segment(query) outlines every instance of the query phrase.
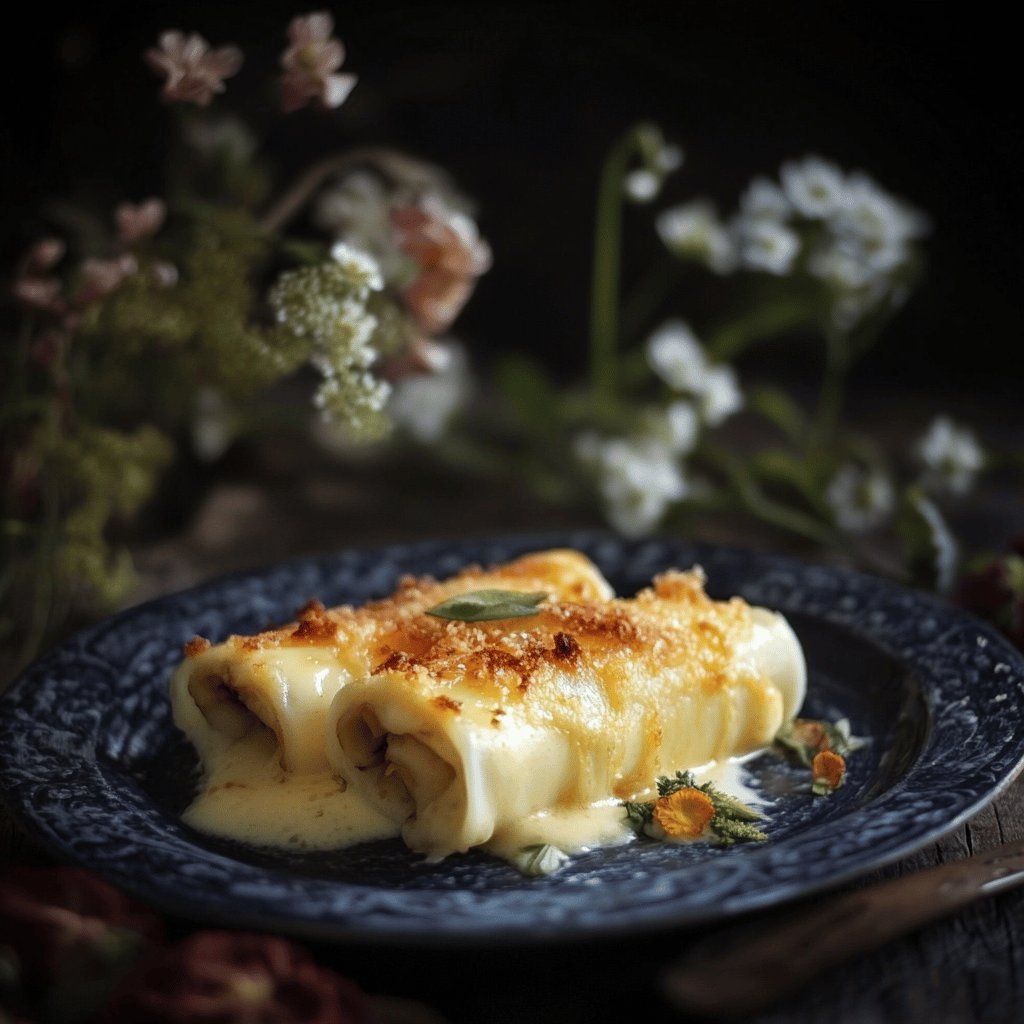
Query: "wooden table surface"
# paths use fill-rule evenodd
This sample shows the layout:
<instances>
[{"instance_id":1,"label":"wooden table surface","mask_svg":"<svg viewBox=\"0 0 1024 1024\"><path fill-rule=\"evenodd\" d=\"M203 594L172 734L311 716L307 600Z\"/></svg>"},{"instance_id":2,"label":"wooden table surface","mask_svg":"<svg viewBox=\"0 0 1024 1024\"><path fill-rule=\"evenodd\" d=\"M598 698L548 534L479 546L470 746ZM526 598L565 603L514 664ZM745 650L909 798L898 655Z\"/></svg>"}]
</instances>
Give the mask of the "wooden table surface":
<instances>
[{"instance_id":1,"label":"wooden table surface","mask_svg":"<svg viewBox=\"0 0 1024 1024\"><path fill-rule=\"evenodd\" d=\"M316 957L372 992L415 999L434 1009L448 1024L541 1024L559 1022L683 1021L691 1018L670 1007L658 994L659 978L667 966L715 929L669 930L626 939L506 949L386 949L308 944ZM797 995L748 1019L763 1022L891 1022L895 1024L983 1024L1024 1021L1024 893L1023 889L987 898L950 917L828 972ZM412 505L378 506L371 493L372 467L354 468L342 477L285 462L270 470L273 487L226 479L208 494L190 528L176 537L140 548L136 553L145 578L140 596L151 596L252 563L255 549L261 565L292 554L430 535ZM919 870L1024 837L1024 780L1018 780L996 801L961 828L906 859L857 881L857 886ZM458 509L435 534L479 533L482 522L492 534L527 527L552 529L581 523L536 505L520 493L505 493L497 507L454 478L437 483L449 509ZM46 861L46 854L32 846L5 812L0 812L0 861ZM794 905L741 918L769 927ZM827 892L804 902L815 905L830 898ZM183 921L171 925L186 932L194 923Z\"/></svg>"}]
</instances>

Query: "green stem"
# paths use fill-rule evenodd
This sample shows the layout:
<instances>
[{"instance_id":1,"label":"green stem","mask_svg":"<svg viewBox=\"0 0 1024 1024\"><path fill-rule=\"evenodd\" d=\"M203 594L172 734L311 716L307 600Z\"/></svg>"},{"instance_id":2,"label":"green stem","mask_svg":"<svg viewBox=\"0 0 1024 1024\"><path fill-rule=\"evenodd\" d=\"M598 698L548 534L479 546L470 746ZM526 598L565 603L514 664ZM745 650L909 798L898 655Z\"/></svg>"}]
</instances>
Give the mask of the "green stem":
<instances>
[{"instance_id":1,"label":"green stem","mask_svg":"<svg viewBox=\"0 0 1024 1024\"><path fill-rule=\"evenodd\" d=\"M761 521L826 547L831 546L835 540L833 531L815 519L799 511L782 504L766 496L739 457L724 449L716 446L708 446L702 451L708 460L726 475L745 509Z\"/></svg>"},{"instance_id":2,"label":"green stem","mask_svg":"<svg viewBox=\"0 0 1024 1024\"><path fill-rule=\"evenodd\" d=\"M813 311L806 301L795 299L782 299L759 307L734 319L711 333L707 343L708 354L715 361L730 362L754 344L794 330L811 321Z\"/></svg>"},{"instance_id":3,"label":"green stem","mask_svg":"<svg viewBox=\"0 0 1024 1024\"><path fill-rule=\"evenodd\" d=\"M33 558L32 589L29 621L15 667L18 672L32 661L39 652L49 626L53 594L54 553L59 523L59 501L56 485L50 482L43 489L43 516Z\"/></svg>"},{"instance_id":4,"label":"green stem","mask_svg":"<svg viewBox=\"0 0 1024 1024\"><path fill-rule=\"evenodd\" d=\"M612 148L605 161L599 181L595 223L594 253L591 292L589 375L591 398L596 407L614 401L616 388L616 353L619 336L619 309L622 221L624 180L644 126L638 124L625 133Z\"/></svg>"},{"instance_id":5,"label":"green stem","mask_svg":"<svg viewBox=\"0 0 1024 1024\"><path fill-rule=\"evenodd\" d=\"M825 365L813 430L813 441L818 450L826 449L833 440L838 426L841 411L846 375L849 365L849 353L846 335L832 328L826 332Z\"/></svg>"},{"instance_id":6,"label":"green stem","mask_svg":"<svg viewBox=\"0 0 1024 1024\"><path fill-rule=\"evenodd\" d=\"M633 288L622 304L621 319L621 327L623 336L628 338L639 333L645 323L649 323L664 300L668 297L681 274L683 267L682 262L667 255L655 263Z\"/></svg>"}]
</instances>

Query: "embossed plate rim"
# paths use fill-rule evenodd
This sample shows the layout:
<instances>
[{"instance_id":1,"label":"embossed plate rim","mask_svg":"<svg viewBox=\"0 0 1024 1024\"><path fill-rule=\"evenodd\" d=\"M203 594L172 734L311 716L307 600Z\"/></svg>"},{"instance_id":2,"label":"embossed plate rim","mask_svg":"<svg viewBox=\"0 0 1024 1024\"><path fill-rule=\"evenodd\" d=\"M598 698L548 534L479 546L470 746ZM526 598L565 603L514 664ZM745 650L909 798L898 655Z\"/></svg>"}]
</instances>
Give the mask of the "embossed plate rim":
<instances>
[{"instance_id":1,"label":"embossed plate rim","mask_svg":"<svg viewBox=\"0 0 1024 1024\"><path fill-rule=\"evenodd\" d=\"M417 542L308 557L225 577L137 606L80 633L32 666L0 699L0 783L16 816L57 856L87 867L169 914L222 924L275 929L318 939L419 943L526 942L590 937L702 923L810 894L907 855L962 823L1007 786L1024 764L1024 731L1005 724L1024 720L1024 659L992 629L936 599L863 575L758 552L665 539L630 541L591 531ZM614 576L627 561L638 578L647 579L659 568L701 562L714 580L728 578L747 599L835 624L889 651L921 678L931 722L918 758L890 790L811 829L735 855L676 862L671 848L658 844L623 851L633 858L626 876L598 865L512 885L481 885L450 889L352 884L246 863L207 847L148 797L130 766L171 728L166 718L131 726L132 700L144 701L188 636L228 622L231 629L251 629L288 618L297 602L330 586L384 593L398 570L448 572L469 561L490 562L549 545L584 549ZM248 605L225 609L243 594Z\"/></svg>"}]
</instances>

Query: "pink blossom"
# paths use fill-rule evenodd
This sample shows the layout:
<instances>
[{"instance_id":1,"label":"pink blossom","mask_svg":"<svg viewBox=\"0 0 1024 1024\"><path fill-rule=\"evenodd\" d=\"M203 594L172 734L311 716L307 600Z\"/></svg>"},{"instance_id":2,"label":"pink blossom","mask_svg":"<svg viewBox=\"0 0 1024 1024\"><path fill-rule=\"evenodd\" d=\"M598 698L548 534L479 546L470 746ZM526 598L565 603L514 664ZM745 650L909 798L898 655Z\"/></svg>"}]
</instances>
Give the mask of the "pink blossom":
<instances>
[{"instance_id":1,"label":"pink blossom","mask_svg":"<svg viewBox=\"0 0 1024 1024\"><path fill-rule=\"evenodd\" d=\"M60 314L63 307L60 299L62 288L61 282L58 278L25 275L17 277L12 286L12 293L15 299L23 305L35 310Z\"/></svg>"},{"instance_id":2,"label":"pink blossom","mask_svg":"<svg viewBox=\"0 0 1024 1024\"><path fill-rule=\"evenodd\" d=\"M51 269L62 259L66 252L66 244L60 238L43 238L33 244L23 258L20 265L20 271L21 275L37 276Z\"/></svg>"},{"instance_id":3,"label":"pink blossom","mask_svg":"<svg viewBox=\"0 0 1024 1024\"><path fill-rule=\"evenodd\" d=\"M11 290L14 297L21 304L35 310L59 315L63 312L64 306L61 296L63 288L60 278L47 274L63 257L67 248L62 240L54 238L45 238L35 242L21 259Z\"/></svg>"},{"instance_id":4,"label":"pink blossom","mask_svg":"<svg viewBox=\"0 0 1024 1024\"><path fill-rule=\"evenodd\" d=\"M479 237L476 225L468 216L450 209L435 197L428 197L419 204L397 207L391 214L400 250L419 264L419 274L403 293L403 297L418 326L430 335L442 332L453 322L473 291L476 278L491 266L491 251L486 242Z\"/></svg>"},{"instance_id":5,"label":"pink blossom","mask_svg":"<svg viewBox=\"0 0 1024 1024\"><path fill-rule=\"evenodd\" d=\"M241 51L236 46L226 46L212 51L208 43L196 33L188 35L178 31L166 31L159 36L160 49L149 49L144 55L153 70L166 78L162 92L165 101L191 102L204 107L210 103L214 95L224 91L224 79L234 76L240 69L243 59Z\"/></svg>"},{"instance_id":6,"label":"pink blossom","mask_svg":"<svg viewBox=\"0 0 1024 1024\"><path fill-rule=\"evenodd\" d=\"M281 57L281 65L284 70L282 78L282 109L286 112L293 112L313 102L324 108L336 108L343 103L356 83L357 77L351 74L335 74L345 59L345 50L341 41L332 37L334 25L332 16L326 12L318 12L294 18L289 25L288 34L290 44Z\"/></svg>"},{"instance_id":7,"label":"pink blossom","mask_svg":"<svg viewBox=\"0 0 1024 1024\"><path fill-rule=\"evenodd\" d=\"M133 255L126 254L120 257L109 259L88 258L81 264L79 287L75 295L75 304L81 307L87 306L109 295L119 287L125 278L137 272L139 266Z\"/></svg>"},{"instance_id":8,"label":"pink blossom","mask_svg":"<svg viewBox=\"0 0 1024 1024\"><path fill-rule=\"evenodd\" d=\"M163 288L170 288L177 284L180 276L179 271L176 265L168 261L163 260L159 260L152 263L149 268L152 279L157 286Z\"/></svg>"},{"instance_id":9,"label":"pink blossom","mask_svg":"<svg viewBox=\"0 0 1024 1024\"><path fill-rule=\"evenodd\" d=\"M119 240L126 245L131 246L145 238L154 235L163 224L167 212L165 204L159 198L150 198L138 204L125 202L118 205L114 214L117 227Z\"/></svg>"}]
</instances>

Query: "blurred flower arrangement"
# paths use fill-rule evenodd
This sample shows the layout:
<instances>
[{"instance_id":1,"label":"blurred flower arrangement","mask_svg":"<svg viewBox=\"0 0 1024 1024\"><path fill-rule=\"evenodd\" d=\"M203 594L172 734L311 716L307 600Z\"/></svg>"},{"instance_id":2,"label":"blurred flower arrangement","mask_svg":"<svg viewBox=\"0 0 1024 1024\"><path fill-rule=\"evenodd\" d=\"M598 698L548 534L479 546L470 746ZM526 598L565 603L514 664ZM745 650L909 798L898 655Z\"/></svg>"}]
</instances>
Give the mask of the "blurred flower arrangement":
<instances>
[{"instance_id":1,"label":"blurred flower arrangement","mask_svg":"<svg viewBox=\"0 0 1024 1024\"><path fill-rule=\"evenodd\" d=\"M473 385L470 355L447 333L492 259L467 202L442 170L402 153L366 147L322 158L280 191L257 158L257 140L241 122L216 110L245 58L235 46L212 47L198 35L168 31L145 56L181 129L164 197L122 203L102 228L80 217L78 231L38 241L17 267L11 291L22 312L17 337L4 350L6 387L3 443L4 629L20 639L20 662L36 652L50 625L77 605L94 611L121 601L132 583L131 561L114 539L151 496L176 455L215 461L237 435L285 423L290 410L270 404L274 386L286 379L305 382L322 419L349 441L381 441L391 430L474 472L511 468L548 500L601 508L611 526L626 535L689 530L702 519L738 513L910 582L949 591L959 558L941 503L967 491L989 458L970 429L941 416L925 426L909 453L894 454L845 423L843 401L848 376L922 274L926 217L864 175L812 155L783 164L777 179L754 178L728 217L703 197L659 210L647 232L662 254L646 275L623 288L624 221L631 206L647 211L685 158L652 124L637 124L612 146L599 177L586 371L581 381L562 387L539 361L521 354L502 355L487 387ZM337 109L356 86L329 14L316 12L291 21L278 75L279 108L285 117L303 108ZM798 336L822 354L820 380L812 395L745 379L740 358L759 346ZM686 275L696 289L729 281L728 316L696 326L662 311L682 295Z\"/></svg>"},{"instance_id":2,"label":"blurred flower arrangement","mask_svg":"<svg viewBox=\"0 0 1024 1024\"><path fill-rule=\"evenodd\" d=\"M377 440L388 433L392 418L419 417L418 433L431 433L414 402L403 396L403 380L458 361L459 351L438 340L451 325L491 260L465 202L442 171L401 153L363 148L323 158L273 200L270 178L256 157L257 140L240 121L207 111L244 62L236 46L213 48L198 35L167 31L144 57L162 82L162 100L178 108L180 135L165 197L119 204L108 227L76 216L82 230L37 241L16 269L10 292L22 312L16 336L4 349L3 530L7 570L2 578L4 639L20 638L18 663L36 652L50 627L77 606L94 612L124 599L134 578L126 550L114 543L117 528L135 517L176 455L188 452L208 461L221 456L236 434L281 422L287 411L267 398L283 378L309 379L313 403L334 429L353 441ZM344 102L357 78L341 71L345 54L329 13L294 17L280 61L279 98L285 116L307 106L330 111ZM314 224L291 227L315 198Z\"/></svg>"}]
</instances>

